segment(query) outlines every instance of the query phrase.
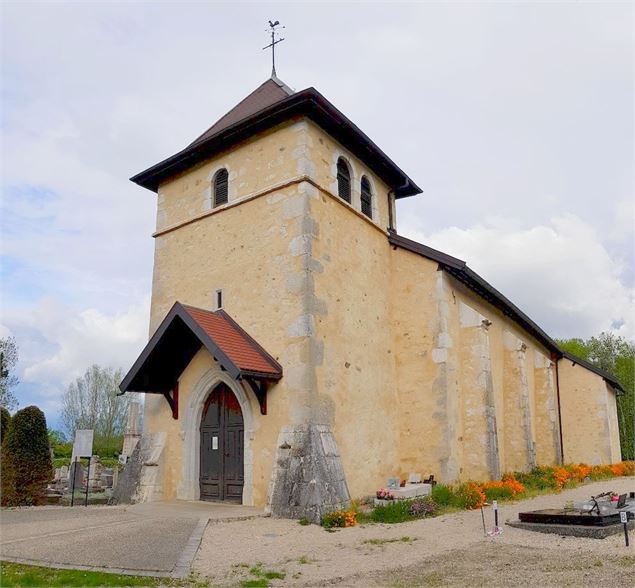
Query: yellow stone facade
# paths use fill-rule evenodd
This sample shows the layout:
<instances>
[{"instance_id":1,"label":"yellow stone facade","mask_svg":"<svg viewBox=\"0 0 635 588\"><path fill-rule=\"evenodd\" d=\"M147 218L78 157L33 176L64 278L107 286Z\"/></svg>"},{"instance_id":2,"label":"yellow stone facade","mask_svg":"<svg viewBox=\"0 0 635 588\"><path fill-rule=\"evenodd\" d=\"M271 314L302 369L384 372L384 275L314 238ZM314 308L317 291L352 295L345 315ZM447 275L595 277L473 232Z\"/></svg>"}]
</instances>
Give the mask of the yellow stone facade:
<instances>
[{"instance_id":1,"label":"yellow stone facade","mask_svg":"<svg viewBox=\"0 0 635 588\"><path fill-rule=\"evenodd\" d=\"M562 359L556 367L549 351L517 324L426 257L390 244L387 238L391 200L386 183L312 121L296 117L230 149L159 185L150 334L154 332L175 301L214 310L216 290L223 290L224 309L283 366L285 376L268 390L268 414L260 415L254 393L241 383L231 383L245 414L245 488L242 502L265 507L270 497L281 430L308 422L326 426L334 433L351 497L371 494L391 476L407 476L409 472L433 473L441 481L496 478L507 470L525 470L537 464L559 463L561 434L566 462L610 463L620 460L614 390L598 375ZM206 350L196 355L179 379L179 420L173 419L167 402L159 395L146 394L145 431L167 433L161 463L161 497L196 498L196 410L208 389L225 376ZM353 198L350 205L337 197L336 162L343 155L352 169ZM212 209L211 183L216 171L224 167L229 171L229 202ZM361 215L359 185L362 174L370 179L373 196L373 220ZM560 413L557 390L560 384Z\"/></svg>"}]
</instances>

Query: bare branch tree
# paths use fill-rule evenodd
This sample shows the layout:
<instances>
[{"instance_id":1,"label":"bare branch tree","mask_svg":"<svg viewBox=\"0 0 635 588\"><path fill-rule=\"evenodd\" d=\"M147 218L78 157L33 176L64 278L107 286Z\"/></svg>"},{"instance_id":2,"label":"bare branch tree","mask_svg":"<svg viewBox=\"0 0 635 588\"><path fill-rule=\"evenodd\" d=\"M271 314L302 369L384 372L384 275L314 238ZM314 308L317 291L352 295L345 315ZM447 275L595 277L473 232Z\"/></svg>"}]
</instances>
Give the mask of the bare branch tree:
<instances>
[{"instance_id":1,"label":"bare branch tree","mask_svg":"<svg viewBox=\"0 0 635 588\"><path fill-rule=\"evenodd\" d=\"M123 375L121 371L93 365L84 374L69 385L63 397L61 419L66 432L72 437L76 429L94 429L96 437L111 439L124 433L129 400L129 396L117 396L119 384Z\"/></svg>"}]
</instances>

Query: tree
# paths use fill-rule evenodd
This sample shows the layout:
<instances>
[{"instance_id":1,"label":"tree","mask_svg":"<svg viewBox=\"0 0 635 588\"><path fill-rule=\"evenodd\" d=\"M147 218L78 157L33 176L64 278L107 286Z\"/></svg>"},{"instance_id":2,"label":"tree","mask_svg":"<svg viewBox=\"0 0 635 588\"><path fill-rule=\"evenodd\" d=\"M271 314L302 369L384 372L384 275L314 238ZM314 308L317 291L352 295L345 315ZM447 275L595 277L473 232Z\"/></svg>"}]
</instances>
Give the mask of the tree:
<instances>
[{"instance_id":1,"label":"tree","mask_svg":"<svg viewBox=\"0 0 635 588\"><path fill-rule=\"evenodd\" d=\"M11 419L10 413L3 405L0 409L0 444L4 438L9 426Z\"/></svg>"},{"instance_id":2,"label":"tree","mask_svg":"<svg viewBox=\"0 0 635 588\"><path fill-rule=\"evenodd\" d=\"M581 358L614 375L624 388L625 392L617 397L617 403L622 459L635 459L635 345L622 337L609 333L604 332L596 337L592 337L586 341L579 339L562 340L557 343L565 350Z\"/></svg>"},{"instance_id":3,"label":"tree","mask_svg":"<svg viewBox=\"0 0 635 588\"><path fill-rule=\"evenodd\" d=\"M46 486L52 475L52 466L49 448L45 416L40 409L34 406L30 406L17 412L12 418L2 444L2 506L38 505L43 503Z\"/></svg>"},{"instance_id":4,"label":"tree","mask_svg":"<svg viewBox=\"0 0 635 588\"><path fill-rule=\"evenodd\" d=\"M58 430L48 429L48 434L49 444L54 446L60 444L67 442L67 438L64 432Z\"/></svg>"},{"instance_id":5,"label":"tree","mask_svg":"<svg viewBox=\"0 0 635 588\"><path fill-rule=\"evenodd\" d=\"M17 408L18 402L12 390L19 382L18 378L14 375L13 371L18 361L18 351L16 342L14 337L0 338L0 406L7 408L9 410L13 410Z\"/></svg>"},{"instance_id":6,"label":"tree","mask_svg":"<svg viewBox=\"0 0 635 588\"><path fill-rule=\"evenodd\" d=\"M122 371L93 365L86 370L85 374L70 384L63 396L61 418L64 427L70 438L73 438L76 429L93 429L96 437L111 439L121 436L124 432L129 401L129 396L116 396L119 391L118 386L122 378Z\"/></svg>"}]
</instances>

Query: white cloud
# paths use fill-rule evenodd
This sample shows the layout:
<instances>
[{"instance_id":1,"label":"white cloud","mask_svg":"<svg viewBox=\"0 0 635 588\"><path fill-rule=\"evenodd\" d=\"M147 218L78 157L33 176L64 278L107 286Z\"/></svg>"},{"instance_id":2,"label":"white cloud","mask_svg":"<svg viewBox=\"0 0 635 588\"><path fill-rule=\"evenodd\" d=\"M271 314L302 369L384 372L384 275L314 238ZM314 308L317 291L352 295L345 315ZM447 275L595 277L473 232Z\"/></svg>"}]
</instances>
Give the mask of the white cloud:
<instances>
[{"instance_id":1,"label":"white cloud","mask_svg":"<svg viewBox=\"0 0 635 588\"><path fill-rule=\"evenodd\" d=\"M550 223L522 229L517 221L495 218L469 228L450 227L426 234L406 229L404 233L430 246L465 260L469 266L505 295L554 337L587 337L608 330L629 338L635 335L633 308L634 291L622 283L622 267L620 260L612 258L594 228L574 215L552 217Z\"/></svg>"},{"instance_id":2,"label":"white cloud","mask_svg":"<svg viewBox=\"0 0 635 588\"><path fill-rule=\"evenodd\" d=\"M135 304L120 312L106 313L94 308L77 309L63 305L53 299L43 300L29 308L14 309L4 320L18 341L24 343L20 347L20 363L23 368L21 378L25 385L33 384L38 386L29 386L36 398L50 401L59 397L65 385L82 374L92 364L128 369L147 341L149 314L149 297L144 297Z\"/></svg>"},{"instance_id":3,"label":"white cloud","mask_svg":"<svg viewBox=\"0 0 635 588\"><path fill-rule=\"evenodd\" d=\"M599 4L497 5L476 2L465 6L437 3L367 6L341 5L339 24L320 5L281 5L286 40L277 55L279 76L296 89L314 85L363 129L425 189L425 196L400 202L400 218L409 218L411 228L460 254L553 334L591 334L625 314L629 265L632 261L632 46L629 7L606 9ZM212 3L163 4L150 11L143 5L103 3L65 4L12 3L2 13L3 202L3 322L14 331L20 348L23 383L19 392L52 407L65 383L92 362L128 365L145 340L152 266L152 232L155 214L155 195L131 184L126 178L183 147L267 77L270 58L260 50L270 6ZM524 226L484 221L492 210L523 220ZM626 278L620 274L619 259L625 260ZM562 215L573 209L578 223ZM632 332L632 319L619 332ZM321 42L327 28L330 43Z\"/></svg>"}]
</instances>

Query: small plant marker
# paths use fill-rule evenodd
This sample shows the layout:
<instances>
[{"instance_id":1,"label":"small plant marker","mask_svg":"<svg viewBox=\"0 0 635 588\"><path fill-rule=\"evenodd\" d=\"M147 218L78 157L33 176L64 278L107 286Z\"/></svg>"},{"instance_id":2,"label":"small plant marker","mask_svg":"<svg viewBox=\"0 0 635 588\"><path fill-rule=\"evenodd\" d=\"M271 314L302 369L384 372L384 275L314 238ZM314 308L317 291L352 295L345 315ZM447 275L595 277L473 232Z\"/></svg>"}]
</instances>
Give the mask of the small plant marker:
<instances>
[{"instance_id":1,"label":"small plant marker","mask_svg":"<svg viewBox=\"0 0 635 588\"><path fill-rule=\"evenodd\" d=\"M627 513L621 510L620 515L620 521L622 522L624 530L625 542L626 547L630 546L629 545L628 523L628 520Z\"/></svg>"}]
</instances>

